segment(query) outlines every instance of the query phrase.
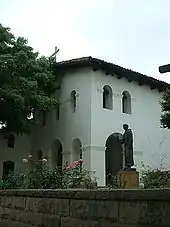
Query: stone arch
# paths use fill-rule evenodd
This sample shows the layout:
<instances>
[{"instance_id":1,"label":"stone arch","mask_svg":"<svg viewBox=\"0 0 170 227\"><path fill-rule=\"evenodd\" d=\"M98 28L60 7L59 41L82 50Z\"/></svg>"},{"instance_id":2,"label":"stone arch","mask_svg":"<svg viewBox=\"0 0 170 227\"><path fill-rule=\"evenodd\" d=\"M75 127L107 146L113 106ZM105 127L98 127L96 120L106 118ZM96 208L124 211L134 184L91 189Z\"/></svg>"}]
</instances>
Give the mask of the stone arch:
<instances>
[{"instance_id":1,"label":"stone arch","mask_svg":"<svg viewBox=\"0 0 170 227\"><path fill-rule=\"evenodd\" d=\"M52 168L56 168L56 167L61 169L62 167L62 145L60 141L61 140L56 139L52 144L51 151L51 155L50 159L51 165Z\"/></svg>"},{"instance_id":2,"label":"stone arch","mask_svg":"<svg viewBox=\"0 0 170 227\"><path fill-rule=\"evenodd\" d=\"M127 114L131 114L132 113L131 100L131 96L129 92L127 91L123 91L122 96L122 112Z\"/></svg>"},{"instance_id":3,"label":"stone arch","mask_svg":"<svg viewBox=\"0 0 170 227\"><path fill-rule=\"evenodd\" d=\"M105 85L103 88L103 108L112 110L113 108L113 94L112 89L109 85Z\"/></svg>"},{"instance_id":4,"label":"stone arch","mask_svg":"<svg viewBox=\"0 0 170 227\"><path fill-rule=\"evenodd\" d=\"M75 161L79 159L82 159L82 144L80 140L81 139L75 138L77 139L73 139L72 144L73 159L73 161Z\"/></svg>"},{"instance_id":5,"label":"stone arch","mask_svg":"<svg viewBox=\"0 0 170 227\"><path fill-rule=\"evenodd\" d=\"M106 175L106 184L108 184L108 176L110 175L115 176L118 172L120 170L123 168L123 151L121 143L122 138L122 134L120 133L113 133L107 138L105 146L106 148L105 153L105 157Z\"/></svg>"}]
</instances>

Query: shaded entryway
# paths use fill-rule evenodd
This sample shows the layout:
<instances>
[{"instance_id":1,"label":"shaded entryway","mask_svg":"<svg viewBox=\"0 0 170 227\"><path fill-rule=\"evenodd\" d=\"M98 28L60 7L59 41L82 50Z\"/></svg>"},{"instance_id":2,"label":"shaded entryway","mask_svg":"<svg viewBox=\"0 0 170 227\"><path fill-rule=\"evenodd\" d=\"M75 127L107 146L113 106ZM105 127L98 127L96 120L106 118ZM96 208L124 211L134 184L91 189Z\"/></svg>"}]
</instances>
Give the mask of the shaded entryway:
<instances>
[{"instance_id":1,"label":"shaded entryway","mask_svg":"<svg viewBox=\"0 0 170 227\"><path fill-rule=\"evenodd\" d=\"M62 168L62 146L61 142L57 139L53 142L51 149L51 158L50 156L51 162L51 167L54 168Z\"/></svg>"},{"instance_id":2,"label":"shaded entryway","mask_svg":"<svg viewBox=\"0 0 170 227\"><path fill-rule=\"evenodd\" d=\"M43 156L43 152L40 148L38 151L37 149L37 158L38 162L40 160L42 160Z\"/></svg>"},{"instance_id":3,"label":"shaded entryway","mask_svg":"<svg viewBox=\"0 0 170 227\"><path fill-rule=\"evenodd\" d=\"M73 161L78 161L76 160L82 159L82 145L80 139L77 138L73 140L72 145L72 149L73 155L72 153L73 159Z\"/></svg>"},{"instance_id":4,"label":"shaded entryway","mask_svg":"<svg viewBox=\"0 0 170 227\"><path fill-rule=\"evenodd\" d=\"M121 143L122 135L123 134L117 133L113 133L107 138L105 148L106 146L105 155L106 173L106 183L107 185L108 176L110 175L115 176L119 170L121 170L123 167L123 151Z\"/></svg>"},{"instance_id":5,"label":"shaded entryway","mask_svg":"<svg viewBox=\"0 0 170 227\"><path fill-rule=\"evenodd\" d=\"M4 161L3 164L3 174L2 178L5 179L7 179L9 175L9 174L13 172L15 167L15 163L12 161Z\"/></svg>"}]
</instances>

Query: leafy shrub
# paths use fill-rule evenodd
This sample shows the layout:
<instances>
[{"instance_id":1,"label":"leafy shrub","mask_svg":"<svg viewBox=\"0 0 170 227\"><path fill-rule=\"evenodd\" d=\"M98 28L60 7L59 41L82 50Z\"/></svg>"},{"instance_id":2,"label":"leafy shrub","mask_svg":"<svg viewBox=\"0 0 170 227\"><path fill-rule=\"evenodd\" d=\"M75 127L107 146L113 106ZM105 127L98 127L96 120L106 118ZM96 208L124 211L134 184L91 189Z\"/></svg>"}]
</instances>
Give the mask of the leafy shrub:
<instances>
[{"instance_id":1,"label":"leafy shrub","mask_svg":"<svg viewBox=\"0 0 170 227\"><path fill-rule=\"evenodd\" d=\"M143 188L149 189L150 188L167 188L168 186L168 181L170 178L170 171L164 171L158 168L156 169L152 169L149 165L145 166L142 161L142 165L141 176L140 180L143 185Z\"/></svg>"},{"instance_id":2,"label":"leafy shrub","mask_svg":"<svg viewBox=\"0 0 170 227\"><path fill-rule=\"evenodd\" d=\"M160 166L160 169L152 169L149 165L145 166L143 162L141 162L142 166L141 165L140 176L141 174L140 181L140 188L150 189L155 188L166 188L170 187L170 171L163 171ZM113 176L109 174L107 177L107 184L109 188L124 188L122 184L121 186L117 176Z\"/></svg>"},{"instance_id":3,"label":"leafy shrub","mask_svg":"<svg viewBox=\"0 0 170 227\"><path fill-rule=\"evenodd\" d=\"M24 175L23 179L23 183L20 187L24 188L35 189L41 188L44 189L50 189L59 188L60 186L61 178L61 174L60 174L58 169L52 169L52 170L45 166L45 165L42 167L41 163L37 163L34 167L27 169L26 170L23 174Z\"/></svg>"},{"instance_id":4,"label":"leafy shrub","mask_svg":"<svg viewBox=\"0 0 170 227\"><path fill-rule=\"evenodd\" d=\"M70 170L65 169L63 172L62 183L62 187L65 188L91 188L93 187L93 183L89 172L87 170L81 169L80 171L80 167L78 164L77 166Z\"/></svg>"},{"instance_id":5,"label":"leafy shrub","mask_svg":"<svg viewBox=\"0 0 170 227\"><path fill-rule=\"evenodd\" d=\"M107 179L107 186L112 189L120 188L118 181L117 175L114 176L110 174L108 174Z\"/></svg>"},{"instance_id":6,"label":"leafy shrub","mask_svg":"<svg viewBox=\"0 0 170 227\"><path fill-rule=\"evenodd\" d=\"M20 171L17 171L10 173L7 179L2 180L1 178L0 185L0 189L16 189L21 188L19 187L23 184L23 180L24 176Z\"/></svg>"},{"instance_id":7,"label":"leafy shrub","mask_svg":"<svg viewBox=\"0 0 170 227\"><path fill-rule=\"evenodd\" d=\"M168 186L168 179L170 179L170 172L168 171L162 171L158 169L154 170L148 169L150 170L143 171L141 177L141 181L143 184L145 189L146 188L167 188Z\"/></svg>"},{"instance_id":8,"label":"leafy shrub","mask_svg":"<svg viewBox=\"0 0 170 227\"><path fill-rule=\"evenodd\" d=\"M63 170L55 168L56 169L50 169L44 164L47 162L42 162L42 159L37 162L33 161L31 157L31 160L23 159L25 163L27 163L31 164L24 172L16 171L10 174L7 179L3 181L2 179L0 182L0 189L45 189L68 188L90 188L94 187L93 180L92 180L89 172L83 169L81 165L83 163L80 161L78 161L64 167Z\"/></svg>"}]
</instances>

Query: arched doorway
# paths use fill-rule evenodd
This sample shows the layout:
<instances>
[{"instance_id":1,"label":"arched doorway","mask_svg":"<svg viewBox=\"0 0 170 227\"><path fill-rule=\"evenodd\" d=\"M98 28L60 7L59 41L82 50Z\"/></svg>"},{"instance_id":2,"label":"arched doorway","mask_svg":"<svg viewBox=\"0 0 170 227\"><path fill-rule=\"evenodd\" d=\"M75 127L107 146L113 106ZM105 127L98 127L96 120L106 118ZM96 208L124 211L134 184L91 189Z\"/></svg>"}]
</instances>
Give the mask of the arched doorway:
<instances>
[{"instance_id":1,"label":"arched doorway","mask_svg":"<svg viewBox=\"0 0 170 227\"><path fill-rule=\"evenodd\" d=\"M43 153L42 149L38 149L37 152L36 156L37 154L37 161L39 162L39 166L42 171L42 165ZM30 165L33 167L33 163L31 161Z\"/></svg>"},{"instance_id":2,"label":"arched doorway","mask_svg":"<svg viewBox=\"0 0 170 227\"><path fill-rule=\"evenodd\" d=\"M40 160L42 160L43 156L43 152L40 148L38 151L37 149L37 158L38 162Z\"/></svg>"},{"instance_id":3,"label":"arched doorway","mask_svg":"<svg viewBox=\"0 0 170 227\"><path fill-rule=\"evenodd\" d=\"M57 168L55 167L62 169L62 146L61 142L57 139L53 142L51 149L51 167L53 168Z\"/></svg>"},{"instance_id":4,"label":"arched doorway","mask_svg":"<svg viewBox=\"0 0 170 227\"><path fill-rule=\"evenodd\" d=\"M10 173L14 172L15 164L13 161L4 161L3 164L3 174L2 179L7 179L10 174Z\"/></svg>"},{"instance_id":5,"label":"arched doorway","mask_svg":"<svg viewBox=\"0 0 170 227\"><path fill-rule=\"evenodd\" d=\"M122 134L118 133L113 133L107 138L105 148L106 146L105 154L106 172L106 185L108 182L108 176L110 175L115 176L119 170L121 170L123 167L123 151L121 143L122 138Z\"/></svg>"},{"instance_id":6,"label":"arched doorway","mask_svg":"<svg viewBox=\"0 0 170 227\"><path fill-rule=\"evenodd\" d=\"M78 138L74 139L72 143L73 161L78 161L76 160L82 159L82 145L80 139L76 139Z\"/></svg>"}]
</instances>

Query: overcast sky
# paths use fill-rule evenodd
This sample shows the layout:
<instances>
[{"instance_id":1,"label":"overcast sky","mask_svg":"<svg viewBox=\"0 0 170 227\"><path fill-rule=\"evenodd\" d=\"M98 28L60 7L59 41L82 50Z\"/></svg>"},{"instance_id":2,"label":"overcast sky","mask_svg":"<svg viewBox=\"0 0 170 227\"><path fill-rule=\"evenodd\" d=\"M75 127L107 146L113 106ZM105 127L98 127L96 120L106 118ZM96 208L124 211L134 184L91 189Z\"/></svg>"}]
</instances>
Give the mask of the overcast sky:
<instances>
[{"instance_id":1,"label":"overcast sky","mask_svg":"<svg viewBox=\"0 0 170 227\"><path fill-rule=\"evenodd\" d=\"M170 74L159 74L158 69L159 65L170 63L170 0L47 0L0 0L0 23L11 28L12 32L17 36L23 36L29 40L29 44L42 55L51 55L54 51L55 44L59 47L60 51L58 55L58 60L63 60L85 56L91 56L105 60L166 81L170 83Z\"/></svg>"}]
</instances>

